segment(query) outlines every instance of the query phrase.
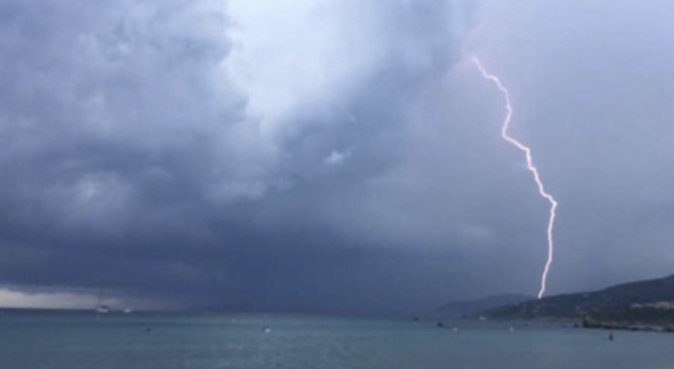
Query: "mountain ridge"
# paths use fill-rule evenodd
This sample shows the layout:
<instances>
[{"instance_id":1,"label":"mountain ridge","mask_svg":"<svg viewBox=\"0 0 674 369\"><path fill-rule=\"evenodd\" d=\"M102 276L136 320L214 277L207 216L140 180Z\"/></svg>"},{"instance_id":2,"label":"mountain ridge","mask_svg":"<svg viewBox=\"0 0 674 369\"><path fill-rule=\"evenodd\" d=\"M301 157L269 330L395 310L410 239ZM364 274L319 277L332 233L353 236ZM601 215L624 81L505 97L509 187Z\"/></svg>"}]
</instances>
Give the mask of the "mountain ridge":
<instances>
[{"instance_id":1,"label":"mountain ridge","mask_svg":"<svg viewBox=\"0 0 674 369\"><path fill-rule=\"evenodd\" d=\"M512 305L492 308L479 313L487 317L497 319L565 319L582 321L588 324L598 323L625 324L633 325L637 324L674 325L674 274L662 278L629 282L608 287L600 290L551 296L538 300L531 300Z\"/></svg>"}]
</instances>

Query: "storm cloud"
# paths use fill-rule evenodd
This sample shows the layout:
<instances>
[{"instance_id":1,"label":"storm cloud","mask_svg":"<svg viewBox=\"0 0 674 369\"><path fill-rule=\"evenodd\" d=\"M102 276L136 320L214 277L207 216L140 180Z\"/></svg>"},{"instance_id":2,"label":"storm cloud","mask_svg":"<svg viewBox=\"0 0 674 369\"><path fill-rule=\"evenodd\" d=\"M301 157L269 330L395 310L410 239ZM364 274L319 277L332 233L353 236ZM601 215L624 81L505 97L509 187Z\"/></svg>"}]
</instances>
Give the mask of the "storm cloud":
<instances>
[{"instance_id":1,"label":"storm cloud","mask_svg":"<svg viewBox=\"0 0 674 369\"><path fill-rule=\"evenodd\" d=\"M612 4L610 9L575 1L475 2L442 0L400 1L183 1L128 0L97 4L81 0L50 2L0 1L0 228L0 280L8 303L17 304L21 294L40 293L86 305L72 293L104 295L118 305L221 306L233 309L348 312L404 311L430 309L449 299L506 291L535 292L545 255L546 203L538 198L519 152L500 141L499 124L504 114L502 96L472 68L466 57L477 52L511 89L515 106L513 133L532 146L547 185L560 201L557 260L551 278L551 292L599 287L608 283L668 273L671 254L674 197L668 189L674 170L671 160L672 58L667 2Z\"/></svg>"}]
</instances>

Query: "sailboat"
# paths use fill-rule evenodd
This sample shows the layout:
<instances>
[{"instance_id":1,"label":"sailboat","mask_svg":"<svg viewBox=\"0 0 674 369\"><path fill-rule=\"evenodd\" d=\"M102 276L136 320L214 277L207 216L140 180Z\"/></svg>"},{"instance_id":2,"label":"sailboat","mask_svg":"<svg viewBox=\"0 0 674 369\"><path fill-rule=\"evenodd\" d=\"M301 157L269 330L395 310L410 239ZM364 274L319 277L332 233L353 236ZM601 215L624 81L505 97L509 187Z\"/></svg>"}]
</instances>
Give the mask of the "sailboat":
<instances>
[{"instance_id":1,"label":"sailboat","mask_svg":"<svg viewBox=\"0 0 674 369\"><path fill-rule=\"evenodd\" d=\"M102 290L101 290L98 295L96 307L96 312L99 314L106 314L110 313L111 309L110 307L102 303Z\"/></svg>"}]
</instances>

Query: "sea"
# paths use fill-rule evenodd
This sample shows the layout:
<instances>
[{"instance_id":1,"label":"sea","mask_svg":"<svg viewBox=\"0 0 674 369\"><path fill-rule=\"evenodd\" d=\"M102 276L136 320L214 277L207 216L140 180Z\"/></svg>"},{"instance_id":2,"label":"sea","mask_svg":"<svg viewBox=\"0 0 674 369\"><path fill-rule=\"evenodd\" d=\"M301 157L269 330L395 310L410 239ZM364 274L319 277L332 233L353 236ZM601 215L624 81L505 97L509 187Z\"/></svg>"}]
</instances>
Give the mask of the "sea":
<instances>
[{"instance_id":1,"label":"sea","mask_svg":"<svg viewBox=\"0 0 674 369\"><path fill-rule=\"evenodd\" d=\"M431 321L352 319L286 315L192 315L139 314L117 315L31 313L0 315L0 369L217 369L221 368L246 369L290 368L297 369L493 369L497 368L566 369L674 369L674 334L614 331L614 340L607 340L608 332L553 324L462 321L444 322L444 328Z\"/></svg>"}]
</instances>

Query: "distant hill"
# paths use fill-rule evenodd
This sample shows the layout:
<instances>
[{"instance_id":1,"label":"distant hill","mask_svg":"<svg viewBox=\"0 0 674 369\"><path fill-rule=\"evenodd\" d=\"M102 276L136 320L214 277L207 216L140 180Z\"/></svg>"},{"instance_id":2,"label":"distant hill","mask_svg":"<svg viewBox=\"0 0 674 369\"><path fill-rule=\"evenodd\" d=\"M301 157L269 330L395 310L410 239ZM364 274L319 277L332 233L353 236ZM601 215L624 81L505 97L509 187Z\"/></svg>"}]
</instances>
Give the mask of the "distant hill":
<instances>
[{"instance_id":1,"label":"distant hill","mask_svg":"<svg viewBox=\"0 0 674 369\"><path fill-rule=\"evenodd\" d=\"M588 322L609 322L625 324L643 324L670 325L674 324L674 275L665 278L621 284L598 291L551 296L540 300L531 300L508 306L496 307L481 313L491 318L512 319L529 319L546 318L584 320Z\"/></svg>"},{"instance_id":2,"label":"distant hill","mask_svg":"<svg viewBox=\"0 0 674 369\"><path fill-rule=\"evenodd\" d=\"M435 318L459 318L471 316L479 312L492 309L498 307L509 306L533 299L534 297L521 294L505 294L501 295L489 296L481 299L453 301L439 308L430 315Z\"/></svg>"}]
</instances>

